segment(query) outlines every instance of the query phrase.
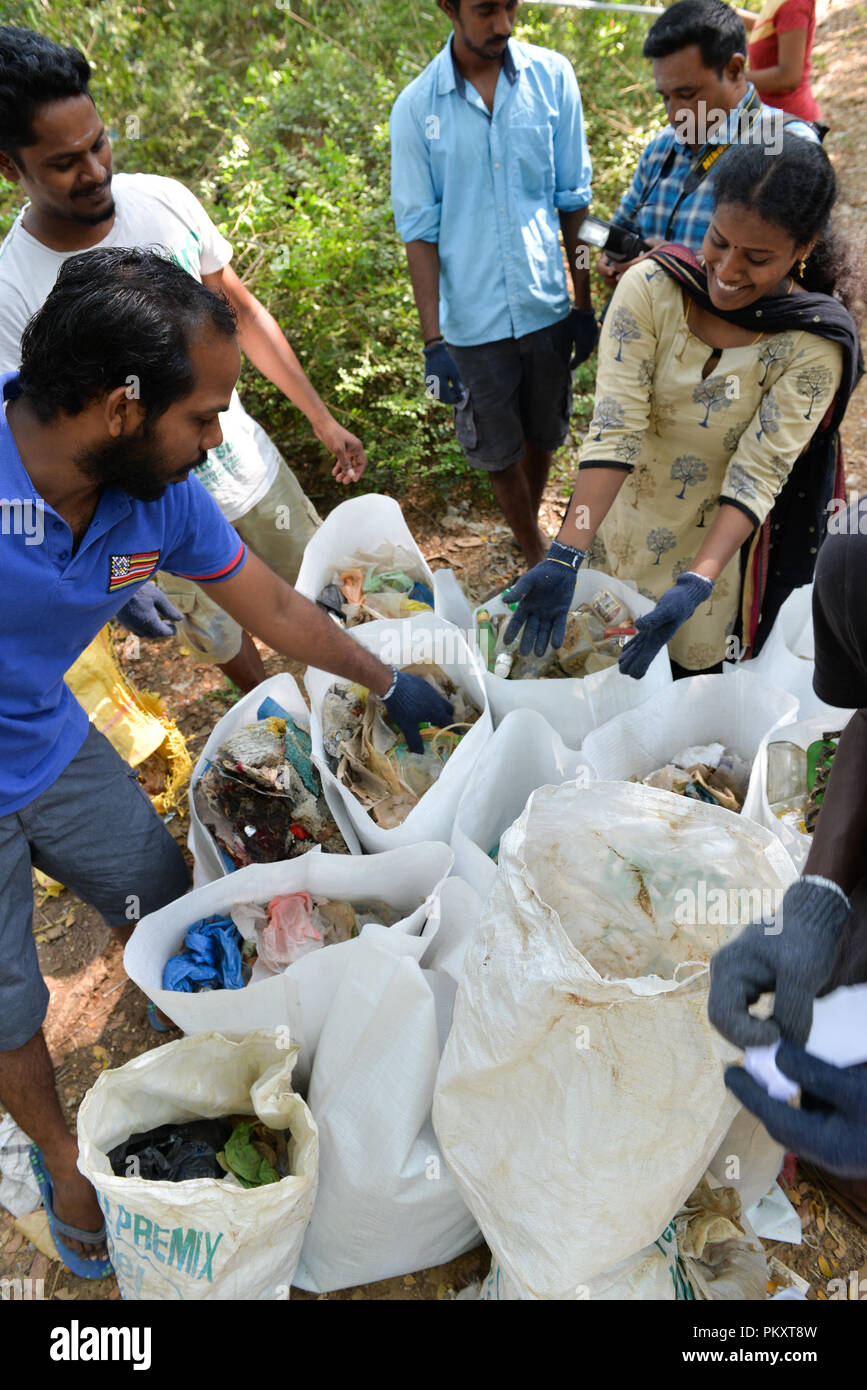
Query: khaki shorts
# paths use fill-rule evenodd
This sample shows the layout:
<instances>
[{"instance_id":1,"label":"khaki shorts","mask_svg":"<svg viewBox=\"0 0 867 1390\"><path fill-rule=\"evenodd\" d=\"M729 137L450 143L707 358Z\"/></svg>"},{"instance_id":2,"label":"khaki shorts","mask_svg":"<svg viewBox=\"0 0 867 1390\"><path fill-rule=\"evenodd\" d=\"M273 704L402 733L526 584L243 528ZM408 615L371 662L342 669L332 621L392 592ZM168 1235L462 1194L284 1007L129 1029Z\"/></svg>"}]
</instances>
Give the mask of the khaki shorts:
<instances>
[{"instance_id":1,"label":"khaki shorts","mask_svg":"<svg viewBox=\"0 0 867 1390\"><path fill-rule=\"evenodd\" d=\"M289 583L296 582L306 545L320 524L321 519L288 466L282 459L276 479L262 500L232 524L252 552ZM180 631L196 662L223 665L238 655L242 644L242 630L238 623L211 598L208 591L181 577L160 572L156 577L160 588L183 615Z\"/></svg>"}]
</instances>

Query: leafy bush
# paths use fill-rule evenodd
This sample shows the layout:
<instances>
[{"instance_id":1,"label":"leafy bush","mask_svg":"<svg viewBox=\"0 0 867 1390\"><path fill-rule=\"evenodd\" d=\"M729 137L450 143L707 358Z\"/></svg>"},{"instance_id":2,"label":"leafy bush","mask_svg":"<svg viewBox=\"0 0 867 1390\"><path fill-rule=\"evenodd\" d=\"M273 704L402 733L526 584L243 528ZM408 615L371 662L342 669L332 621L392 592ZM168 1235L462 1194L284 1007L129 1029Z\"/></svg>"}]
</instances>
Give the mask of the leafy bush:
<instances>
[{"instance_id":1,"label":"leafy bush","mask_svg":"<svg viewBox=\"0 0 867 1390\"><path fill-rule=\"evenodd\" d=\"M315 385L340 420L363 438L373 465L365 483L400 492L410 480L445 488L469 470L453 435L450 412L425 398L417 318L402 246L394 231L389 192L388 112L399 91L429 62L449 34L448 21L431 0L319 0L243 5L234 0L164 0L130 7L118 0L64 0L64 4L6 0L3 17L84 49L95 70L93 92L114 139L115 168L172 174L194 188L235 248L235 268L281 322ZM657 119L653 94L641 48L647 25L642 17L580 12L529 4L521 8L516 36L563 51L579 74L594 169L594 211L610 214ZM243 398L293 463L317 465L322 482L313 495L330 494L329 466L306 421L273 386L247 364L244 370ZM579 414L589 409L594 366L586 363L575 382ZM0 199L0 232L8 229L17 206L17 192L4 186Z\"/></svg>"}]
</instances>

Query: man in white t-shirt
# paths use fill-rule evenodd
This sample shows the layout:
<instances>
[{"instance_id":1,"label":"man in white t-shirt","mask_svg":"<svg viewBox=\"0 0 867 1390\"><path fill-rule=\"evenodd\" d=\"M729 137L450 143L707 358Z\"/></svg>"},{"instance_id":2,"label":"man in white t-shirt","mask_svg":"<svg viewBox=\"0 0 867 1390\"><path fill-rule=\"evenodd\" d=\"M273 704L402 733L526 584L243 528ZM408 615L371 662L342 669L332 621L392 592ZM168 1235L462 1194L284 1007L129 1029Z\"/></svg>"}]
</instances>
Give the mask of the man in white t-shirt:
<instances>
[{"instance_id":1,"label":"man in white t-shirt","mask_svg":"<svg viewBox=\"0 0 867 1390\"><path fill-rule=\"evenodd\" d=\"M28 30L0 26L0 176L19 184L29 199L0 247L0 372L17 369L22 330L50 293L62 262L71 255L98 247L162 247L195 278L228 297L238 317L240 345L252 362L306 415L319 439L336 458L333 475L345 485L362 477L367 461L361 441L338 424L313 387L273 316L244 286L230 266L232 249L194 195L177 180L151 174L112 174L110 143L88 89L91 70L83 54ZM249 547L289 583L295 582L304 548L320 520L296 479L262 428L247 414L234 391L230 409L219 417L224 441L195 472ZM159 579L165 596L182 614L183 635L197 660L217 663L243 690L250 690L266 676L254 641L196 585L166 574ZM136 599L136 611L120 615L134 629L149 635L167 635L175 629L162 619L173 614L157 591L150 590Z\"/></svg>"}]
</instances>

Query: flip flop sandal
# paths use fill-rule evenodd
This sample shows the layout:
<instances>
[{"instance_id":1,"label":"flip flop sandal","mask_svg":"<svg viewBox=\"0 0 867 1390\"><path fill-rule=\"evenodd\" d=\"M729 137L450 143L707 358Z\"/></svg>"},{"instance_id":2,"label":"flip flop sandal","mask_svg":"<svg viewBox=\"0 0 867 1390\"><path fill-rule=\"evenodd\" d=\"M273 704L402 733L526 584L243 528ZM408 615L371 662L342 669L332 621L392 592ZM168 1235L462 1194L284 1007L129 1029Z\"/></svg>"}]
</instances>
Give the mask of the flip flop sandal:
<instances>
[{"instance_id":1,"label":"flip flop sandal","mask_svg":"<svg viewBox=\"0 0 867 1390\"><path fill-rule=\"evenodd\" d=\"M157 1017L157 1007L153 1001L148 1001L147 1008L147 1018L150 1025L157 1033L166 1033L173 1030L173 1025L162 1024Z\"/></svg>"},{"instance_id":2,"label":"flip flop sandal","mask_svg":"<svg viewBox=\"0 0 867 1390\"><path fill-rule=\"evenodd\" d=\"M50 1229L59 1257L70 1272L77 1277L92 1280L102 1279L114 1273L109 1259L90 1261L66 1246L61 1239L61 1235L79 1241L83 1244L97 1246L105 1243L106 1237L105 1225L97 1232L83 1230L63 1221L55 1215L53 1208L53 1184L40 1151L36 1145L30 1147L30 1162L37 1180Z\"/></svg>"}]
</instances>

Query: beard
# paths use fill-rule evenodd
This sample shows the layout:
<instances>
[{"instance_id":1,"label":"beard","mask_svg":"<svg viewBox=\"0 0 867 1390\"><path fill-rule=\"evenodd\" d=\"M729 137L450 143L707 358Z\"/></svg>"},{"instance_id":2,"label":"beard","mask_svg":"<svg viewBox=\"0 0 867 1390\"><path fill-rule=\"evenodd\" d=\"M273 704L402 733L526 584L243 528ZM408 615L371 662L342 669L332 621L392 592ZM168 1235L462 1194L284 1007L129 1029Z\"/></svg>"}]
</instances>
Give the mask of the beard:
<instances>
[{"instance_id":1,"label":"beard","mask_svg":"<svg viewBox=\"0 0 867 1390\"><path fill-rule=\"evenodd\" d=\"M131 437L112 440L80 455L75 461L80 470L99 487L116 489L141 502L157 501L163 496L168 485L183 481L192 469L205 463L207 456L204 452L188 464L166 476L159 445L152 428L141 428Z\"/></svg>"},{"instance_id":2,"label":"beard","mask_svg":"<svg viewBox=\"0 0 867 1390\"><path fill-rule=\"evenodd\" d=\"M116 206L113 197L109 194L108 202L105 207L97 211L87 211L89 199L73 199L71 206L53 208L53 215L63 220L84 226L97 226L103 222L109 221L115 216ZM101 191L110 189L113 174L109 172Z\"/></svg>"}]
</instances>

